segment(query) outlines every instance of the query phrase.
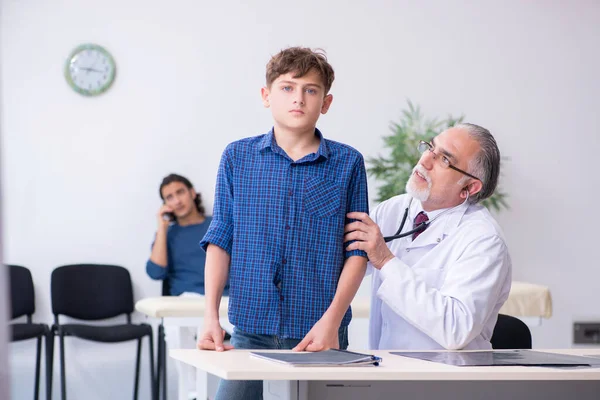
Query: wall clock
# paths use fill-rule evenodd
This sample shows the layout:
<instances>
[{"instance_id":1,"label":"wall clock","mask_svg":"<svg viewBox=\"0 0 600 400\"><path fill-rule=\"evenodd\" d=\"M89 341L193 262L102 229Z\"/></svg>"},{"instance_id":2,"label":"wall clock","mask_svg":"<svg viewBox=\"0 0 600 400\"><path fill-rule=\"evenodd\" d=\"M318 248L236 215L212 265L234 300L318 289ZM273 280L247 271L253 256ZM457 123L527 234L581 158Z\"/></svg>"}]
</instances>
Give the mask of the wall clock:
<instances>
[{"instance_id":1,"label":"wall clock","mask_svg":"<svg viewBox=\"0 0 600 400\"><path fill-rule=\"evenodd\" d=\"M109 89L114 82L116 71L116 65L113 57L107 50L100 46L95 44L83 44L74 49L68 58L65 67L65 76L67 81L73 90L85 96L95 96L103 93Z\"/></svg>"}]
</instances>

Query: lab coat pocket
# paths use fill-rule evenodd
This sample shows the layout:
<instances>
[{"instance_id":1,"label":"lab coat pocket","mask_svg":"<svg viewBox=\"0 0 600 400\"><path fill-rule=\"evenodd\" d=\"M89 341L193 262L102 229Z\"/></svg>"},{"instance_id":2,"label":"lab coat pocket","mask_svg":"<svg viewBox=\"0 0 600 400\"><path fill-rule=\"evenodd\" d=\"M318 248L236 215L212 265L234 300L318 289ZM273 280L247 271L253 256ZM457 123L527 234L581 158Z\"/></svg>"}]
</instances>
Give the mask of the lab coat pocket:
<instances>
[{"instance_id":1,"label":"lab coat pocket","mask_svg":"<svg viewBox=\"0 0 600 400\"><path fill-rule=\"evenodd\" d=\"M317 177L309 177L305 179L304 185L303 198L304 210L314 216L321 218L335 215L339 210L341 206L341 192L339 186L333 181Z\"/></svg>"},{"instance_id":2,"label":"lab coat pocket","mask_svg":"<svg viewBox=\"0 0 600 400\"><path fill-rule=\"evenodd\" d=\"M431 288L439 289L442 287L445 277L446 273L445 269L428 269L422 268L424 269L420 269L414 270L415 274L422 280Z\"/></svg>"},{"instance_id":3,"label":"lab coat pocket","mask_svg":"<svg viewBox=\"0 0 600 400\"><path fill-rule=\"evenodd\" d=\"M430 287L438 289L442 287L447 272L445 267L445 263L437 262L426 255L418 261L412 268L413 272ZM418 249L421 251L427 251L423 249ZM412 251L416 253L418 251Z\"/></svg>"}]
</instances>

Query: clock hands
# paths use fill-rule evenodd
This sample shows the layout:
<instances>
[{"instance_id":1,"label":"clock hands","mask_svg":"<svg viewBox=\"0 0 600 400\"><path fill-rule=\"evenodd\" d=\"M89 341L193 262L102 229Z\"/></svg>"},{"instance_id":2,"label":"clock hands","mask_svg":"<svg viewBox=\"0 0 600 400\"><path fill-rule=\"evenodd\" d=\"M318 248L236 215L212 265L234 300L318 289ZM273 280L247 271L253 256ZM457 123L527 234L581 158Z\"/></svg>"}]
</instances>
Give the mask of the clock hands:
<instances>
[{"instance_id":1,"label":"clock hands","mask_svg":"<svg viewBox=\"0 0 600 400\"><path fill-rule=\"evenodd\" d=\"M88 67L79 67L79 69L84 70L89 72L91 71L101 73L105 72L94 68Z\"/></svg>"}]
</instances>

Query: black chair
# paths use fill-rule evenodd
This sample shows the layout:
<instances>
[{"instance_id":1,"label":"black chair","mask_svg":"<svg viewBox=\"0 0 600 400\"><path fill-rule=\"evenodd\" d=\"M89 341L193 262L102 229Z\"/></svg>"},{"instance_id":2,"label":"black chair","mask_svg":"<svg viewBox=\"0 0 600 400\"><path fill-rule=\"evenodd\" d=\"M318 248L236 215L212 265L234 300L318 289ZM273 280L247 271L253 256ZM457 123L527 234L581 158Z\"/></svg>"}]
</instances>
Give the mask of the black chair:
<instances>
[{"instance_id":1,"label":"black chair","mask_svg":"<svg viewBox=\"0 0 600 400\"><path fill-rule=\"evenodd\" d=\"M65 336L72 336L93 341L107 343L115 343L133 340L138 340L134 389L134 399L138 398L139 375L142 339L147 335L149 342L149 348L152 398L155 398L155 386L152 327L148 324L131 324L131 314L134 309L133 292L130 274L125 268L112 265L78 264L58 267L51 274L51 286L52 308L55 322L52 329L59 338L61 367L61 391L62 399L66 400L66 389L64 340ZM62 325L59 321L59 314L76 319L88 321L106 319L115 317L126 314L127 324L104 326L71 323Z\"/></svg>"},{"instance_id":2,"label":"black chair","mask_svg":"<svg viewBox=\"0 0 600 400\"><path fill-rule=\"evenodd\" d=\"M35 311L35 304L34 287L31 272L26 268L22 266L12 265L7 265L10 279L10 288L12 315L12 319L18 318L24 316L28 317L26 323L14 323L10 324L11 330L11 340L12 342L37 338L37 345L34 395L34 399L39 399L40 367L42 337L45 338L46 354L45 353L46 369L46 398L50 400L52 396L53 338L52 333L47 324L32 322L32 316Z\"/></svg>"},{"instance_id":3,"label":"black chair","mask_svg":"<svg viewBox=\"0 0 600 400\"><path fill-rule=\"evenodd\" d=\"M495 326L491 340L492 348L495 349L532 349L532 339L530 331L528 327L524 322L517 318L509 315L499 314L497 322Z\"/></svg>"}]
</instances>

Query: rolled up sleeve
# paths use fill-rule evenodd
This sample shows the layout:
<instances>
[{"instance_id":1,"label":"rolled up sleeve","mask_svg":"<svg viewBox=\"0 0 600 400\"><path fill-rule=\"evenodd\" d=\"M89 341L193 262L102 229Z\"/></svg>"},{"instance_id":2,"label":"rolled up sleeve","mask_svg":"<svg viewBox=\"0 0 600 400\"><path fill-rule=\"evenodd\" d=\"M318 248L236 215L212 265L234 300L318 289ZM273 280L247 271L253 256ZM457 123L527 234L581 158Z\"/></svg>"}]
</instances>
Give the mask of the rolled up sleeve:
<instances>
[{"instance_id":1,"label":"rolled up sleeve","mask_svg":"<svg viewBox=\"0 0 600 400\"><path fill-rule=\"evenodd\" d=\"M233 200L234 196L232 183L233 177L232 159L233 155L231 144L225 150L222 156L218 171L216 184L215 199L212 222L200 245L205 251L210 243L219 246L231 255L233 242Z\"/></svg>"},{"instance_id":2,"label":"rolled up sleeve","mask_svg":"<svg viewBox=\"0 0 600 400\"><path fill-rule=\"evenodd\" d=\"M163 267L153 262L150 259L147 261L146 268L147 273L152 279L157 280L164 280L167 276L168 267Z\"/></svg>"},{"instance_id":3,"label":"rolled up sleeve","mask_svg":"<svg viewBox=\"0 0 600 400\"><path fill-rule=\"evenodd\" d=\"M367 183L365 166L363 157L359 156L354 166L352 176L347 194L347 208L346 213L353 212L358 212L369 213ZM361 256L367 259L367 255L365 251L356 249L357 250L345 251L345 260L352 256ZM344 248L345 248L354 241L351 241L344 244ZM353 222L355 220L346 219L346 224Z\"/></svg>"}]
</instances>

